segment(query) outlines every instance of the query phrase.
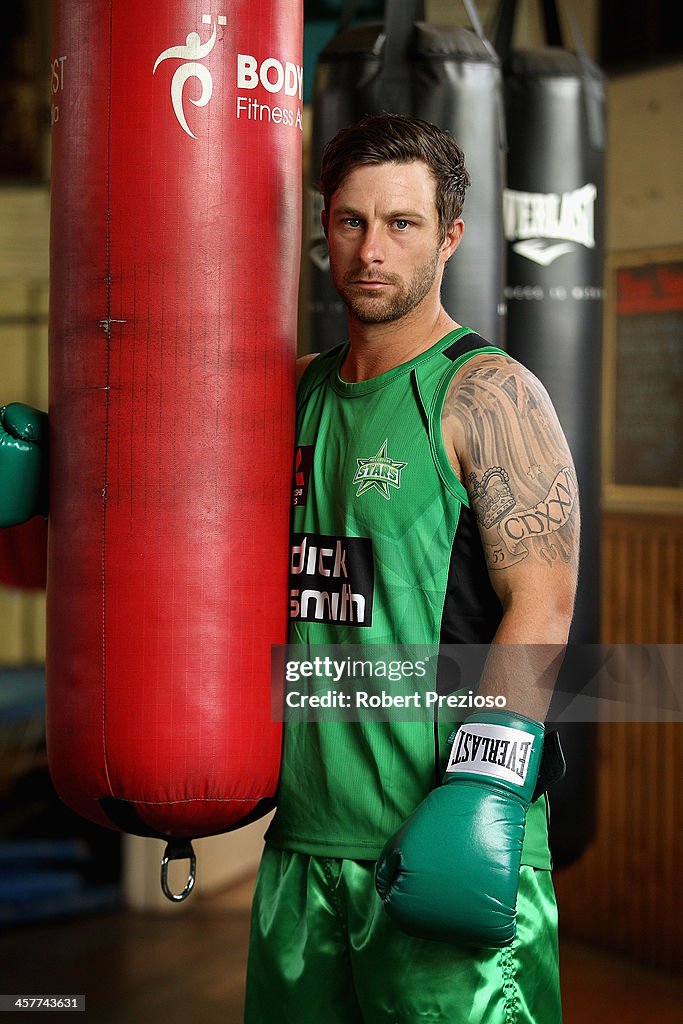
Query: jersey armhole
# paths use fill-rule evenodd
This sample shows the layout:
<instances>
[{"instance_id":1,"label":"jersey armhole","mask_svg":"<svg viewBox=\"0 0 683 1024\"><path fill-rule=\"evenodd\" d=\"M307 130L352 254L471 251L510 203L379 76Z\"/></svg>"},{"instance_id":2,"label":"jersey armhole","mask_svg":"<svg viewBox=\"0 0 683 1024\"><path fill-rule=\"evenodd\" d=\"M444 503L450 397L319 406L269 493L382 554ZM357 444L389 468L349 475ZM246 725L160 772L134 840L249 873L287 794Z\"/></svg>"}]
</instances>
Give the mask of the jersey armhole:
<instances>
[{"instance_id":1,"label":"jersey armhole","mask_svg":"<svg viewBox=\"0 0 683 1024\"><path fill-rule=\"evenodd\" d=\"M454 376L471 358L483 354L494 354L507 355L503 350L495 346L488 345L466 352L455 360L446 370L436 388L428 416L430 445L437 469L444 483L460 502L469 508L470 502L466 487L454 471L447 454L443 438L442 417L445 399Z\"/></svg>"}]
</instances>

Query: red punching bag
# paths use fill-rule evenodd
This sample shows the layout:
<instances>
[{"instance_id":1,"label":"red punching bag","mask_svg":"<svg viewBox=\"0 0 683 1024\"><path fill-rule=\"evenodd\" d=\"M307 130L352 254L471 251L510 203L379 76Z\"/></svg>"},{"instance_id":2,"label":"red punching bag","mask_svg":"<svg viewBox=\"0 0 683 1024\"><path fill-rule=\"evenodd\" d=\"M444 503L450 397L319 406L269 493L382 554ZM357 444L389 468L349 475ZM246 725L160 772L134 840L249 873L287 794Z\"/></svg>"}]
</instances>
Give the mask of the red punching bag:
<instances>
[{"instance_id":1,"label":"red punching bag","mask_svg":"<svg viewBox=\"0 0 683 1024\"><path fill-rule=\"evenodd\" d=\"M47 732L49 765L57 792L74 810L95 822L141 835L172 837L171 855L189 855L187 839L227 831L266 812L276 788L281 728L271 721L270 647L285 640L296 311L299 260L302 87L302 9L293 0L205 0L55 0L52 75L53 131L49 372L51 465L48 559Z\"/></svg>"}]
</instances>

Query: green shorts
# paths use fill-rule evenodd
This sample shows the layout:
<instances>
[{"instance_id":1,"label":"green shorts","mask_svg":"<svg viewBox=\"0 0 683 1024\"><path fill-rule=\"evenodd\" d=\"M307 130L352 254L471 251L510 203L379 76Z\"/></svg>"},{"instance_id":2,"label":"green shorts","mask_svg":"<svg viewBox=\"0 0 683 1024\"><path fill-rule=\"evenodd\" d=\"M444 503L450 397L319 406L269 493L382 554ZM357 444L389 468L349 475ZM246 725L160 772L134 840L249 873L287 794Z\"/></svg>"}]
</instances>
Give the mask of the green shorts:
<instances>
[{"instance_id":1,"label":"green shorts","mask_svg":"<svg viewBox=\"0 0 683 1024\"><path fill-rule=\"evenodd\" d=\"M425 1022L449 1024L561 1024L556 906L550 871L522 866L517 907L517 938L509 948L489 950L418 939L401 932L389 919L374 888L374 863L313 856L266 847L259 870L252 913L245 1016L246 1024L264 1024L269 1021L290 1024L398 1024Z\"/></svg>"}]
</instances>

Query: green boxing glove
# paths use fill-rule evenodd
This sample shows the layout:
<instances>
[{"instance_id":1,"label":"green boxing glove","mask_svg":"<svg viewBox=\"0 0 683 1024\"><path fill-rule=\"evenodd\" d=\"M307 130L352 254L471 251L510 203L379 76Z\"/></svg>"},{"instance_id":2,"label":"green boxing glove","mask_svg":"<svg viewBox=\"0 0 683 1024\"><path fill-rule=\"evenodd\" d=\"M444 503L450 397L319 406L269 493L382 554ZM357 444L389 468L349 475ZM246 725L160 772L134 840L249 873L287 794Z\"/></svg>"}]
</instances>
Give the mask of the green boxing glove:
<instances>
[{"instance_id":1,"label":"green boxing glove","mask_svg":"<svg viewBox=\"0 0 683 1024\"><path fill-rule=\"evenodd\" d=\"M386 845L376 867L375 885L389 915L403 930L420 937L485 947L504 947L513 941L516 931L516 905L526 811L534 793L542 755L545 726L524 716L501 712L484 712L468 717L456 733L442 785L428 795Z\"/></svg>"},{"instance_id":2,"label":"green boxing glove","mask_svg":"<svg viewBox=\"0 0 683 1024\"><path fill-rule=\"evenodd\" d=\"M19 402L0 407L0 527L18 525L38 514L47 515L48 499L47 466L48 419L47 414Z\"/></svg>"}]
</instances>

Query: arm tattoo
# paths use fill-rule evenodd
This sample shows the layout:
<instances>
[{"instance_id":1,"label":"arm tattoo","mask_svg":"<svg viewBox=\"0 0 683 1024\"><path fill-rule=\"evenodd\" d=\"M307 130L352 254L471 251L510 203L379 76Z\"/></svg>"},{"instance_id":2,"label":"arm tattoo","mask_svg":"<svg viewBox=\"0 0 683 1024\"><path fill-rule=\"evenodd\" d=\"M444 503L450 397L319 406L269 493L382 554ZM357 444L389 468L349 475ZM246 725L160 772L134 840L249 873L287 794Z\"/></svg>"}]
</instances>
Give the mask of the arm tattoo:
<instances>
[{"instance_id":1,"label":"arm tattoo","mask_svg":"<svg viewBox=\"0 0 683 1024\"><path fill-rule=\"evenodd\" d=\"M551 564L556 562L575 563L577 558L579 520L578 499L575 472L567 444L549 398L542 387L529 371L500 357L479 360L449 392L443 411L444 426L449 420L462 441L462 450L458 453L481 533L489 569L504 569L529 557Z\"/></svg>"}]
</instances>

